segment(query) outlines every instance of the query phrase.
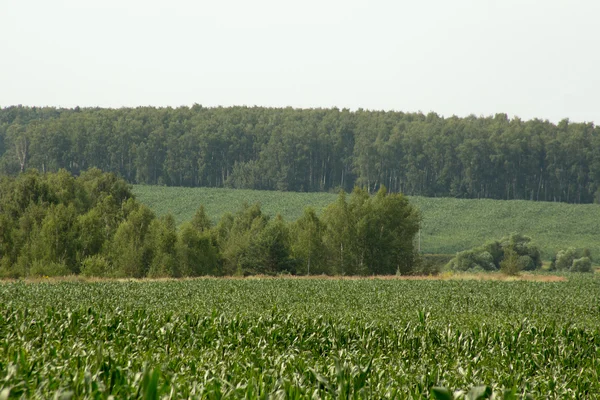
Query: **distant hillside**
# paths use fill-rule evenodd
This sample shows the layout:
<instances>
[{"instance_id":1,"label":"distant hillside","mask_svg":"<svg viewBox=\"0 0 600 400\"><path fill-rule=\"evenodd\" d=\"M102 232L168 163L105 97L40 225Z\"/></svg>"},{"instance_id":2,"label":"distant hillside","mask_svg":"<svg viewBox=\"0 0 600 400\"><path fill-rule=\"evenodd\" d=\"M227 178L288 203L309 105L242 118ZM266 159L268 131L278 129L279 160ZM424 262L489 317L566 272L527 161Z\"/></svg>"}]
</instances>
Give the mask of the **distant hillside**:
<instances>
[{"instance_id":1,"label":"distant hillside","mask_svg":"<svg viewBox=\"0 0 600 400\"><path fill-rule=\"evenodd\" d=\"M596 260L600 259L600 205L589 204L583 205L529 201L475 200L444 198L409 197L411 202L421 210L424 219L421 237L421 249L427 253L452 253L470 248L490 239L499 238L512 232L520 232L532 236L542 249L544 258L549 259L556 251L570 246L590 248ZM209 214L215 221L226 212L233 212L245 201L249 203L260 202L264 211L272 215L279 213L288 221L298 218L305 207L310 206L319 211L335 200L336 195L328 193L303 193L207 188L185 188L135 185L133 190L139 200L149 206L159 215L172 213L179 224L190 219L199 205L203 204Z\"/></svg>"}]
</instances>

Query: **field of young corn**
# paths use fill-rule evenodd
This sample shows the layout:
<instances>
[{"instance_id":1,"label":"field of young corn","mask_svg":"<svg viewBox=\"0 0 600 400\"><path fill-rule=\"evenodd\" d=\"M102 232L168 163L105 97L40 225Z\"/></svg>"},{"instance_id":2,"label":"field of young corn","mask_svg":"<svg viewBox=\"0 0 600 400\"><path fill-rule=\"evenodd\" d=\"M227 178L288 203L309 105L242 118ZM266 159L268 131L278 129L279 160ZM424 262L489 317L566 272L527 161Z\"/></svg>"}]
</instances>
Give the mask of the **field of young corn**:
<instances>
[{"instance_id":1,"label":"field of young corn","mask_svg":"<svg viewBox=\"0 0 600 400\"><path fill-rule=\"evenodd\" d=\"M600 398L600 278L592 276L570 276L565 282L533 282L519 281L352 279L208 279L173 281L0 283L0 399L13 398L144 398L263 398L322 398L339 399L354 398L443 399L456 397L485 398L493 392L497 398L582 398Z\"/></svg>"}]
</instances>

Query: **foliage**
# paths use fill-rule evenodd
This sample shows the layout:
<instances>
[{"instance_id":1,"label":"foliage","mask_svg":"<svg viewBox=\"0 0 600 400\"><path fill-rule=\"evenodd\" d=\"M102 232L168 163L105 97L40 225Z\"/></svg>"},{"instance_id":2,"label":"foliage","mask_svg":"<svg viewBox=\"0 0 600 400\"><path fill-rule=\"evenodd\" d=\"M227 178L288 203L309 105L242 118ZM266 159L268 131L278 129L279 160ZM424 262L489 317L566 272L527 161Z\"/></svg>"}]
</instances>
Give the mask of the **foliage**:
<instances>
[{"instance_id":1,"label":"foliage","mask_svg":"<svg viewBox=\"0 0 600 400\"><path fill-rule=\"evenodd\" d=\"M212 236L208 233L198 230L196 225L189 223L183 226L179 231L176 247L178 266L182 276L197 276L210 275L217 276L222 274L221 267L221 262L219 250Z\"/></svg>"},{"instance_id":2,"label":"foliage","mask_svg":"<svg viewBox=\"0 0 600 400\"><path fill-rule=\"evenodd\" d=\"M591 123L574 123L566 119L557 124L537 119L525 121L502 114L484 117L442 117L432 112L427 114L360 110L226 107L210 108L196 105L174 109L146 107L111 109L86 108L66 109L13 106L0 109L0 173L17 174L32 167L44 172L55 172L63 168L76 175L93 166L122 176L130 183L192 187L196 186L299 191L335 191L339 188L349 191L355 186L365 187L372 194L385 184L391 192L437 197L512 199L591 203L600 200L600 152L592 150L600 147L600 128Z\"/></svg>"},{"instance_id":3,"label":"foliage","mask_svg":"<svg viewBox=\"0 0 600 400\"><path fill-rule=\"evenodd\" d=\"M399 271L404 274L411 273L415 264L414 238L419 229L420 215L402 194L389 194L383 186L373 198L363 189L355 188L347 202L345 192L340 193L337 200L323 211L323 220L326 227L324 238L324 242L328 250L330 263L335 272L342 275L393 274Z\"/></svg>"},{"instance_id":4,"label":"foliage","mask_svg":"<svg viewBox=\"0 0 600 400\"><path fill-rule=\"evenodd\" d=\"M347 201L345 191L340 193L337 200L324 210L322 220L309 208L303 217L289 227L279 215L273 220L263 213L259 204L245 205L234 215L225 215L213 230L213 234L223 255L225 275L237 275L295 273L308 274L311 263L315 273L350 275L383 274L393 274L399 270L405 273L411 273L414 267L414 236L418 230L420 215L401 194L388 194L383 187L373 198L365 190L355 189Z\"/></svg>"},{"instance_id":5,"label":"foliage","mask_svg":"<svg viewBox=\"0 0 600 400\"><path fill-rule=\"evenodd\" d=\"M151 247L152 259L148 272L148 277L181 277L180 267L176 248L178 237L174 220L172 216L168 215L158 219L154 219L151 223L148 229L148 233L149 237L146 245Z\"/></svg>"},{"instance_id":6,"label":"foliage","mask_svg":"<svg viewBox=\"0 0 600 400\"><path fill-rule=\"evenodd\" d=\"M327 249L324 242L324 236L326 228L325 224L319 219L314 209L307 207L301 217L291 225L291 249L293 257L298 261L297 273L303 275L318 274L322 274L328 271L327 259L325 257Z\"/></svg>"},{"instance_id":7,"label":"foliage","mask_svg":"<svg viewBox=\"0 0 600 400\"><path fill-rule=\"evenodd\" d=\"M592 264L590 258L586 257L582 257L574 260L570 269L571 272L593 272L592 269Z\"/></svg>"},{"instance_id":8,"label":"foliage","mask_svg":"<svg viewBox=\"0 0 600 400\"><path fill-rule=\"evenodd\" d=\"M497 270L495 265L493 256L488 252L483 249L476 249L474 250L468 250L457 253L455 257L448 263L448 268L453 271L493 271Z\"/></svg>"},{"instance_id":9,"label":"foliage","mask_svg":"<svg viewBox=\"0 0 600 400\"><path fill-rule=\"evenodd\" d=\"M32 283L18 282L0 284L0 392L10 391L10 398L105 398L268 398L386 398L406 399L439 398L441 392L456 398L478 398L483 394L505 399L520 398L526 394L538 398L594 398L600 391L600 380L596 354L600 344L600 310L597 305L599 277L582 273L562 282L353 279L204 279L171 281L79 282Z\"/></svg>"},{"instance_id":10,"label":"foliage","mask_svg":"<svg viewBox=\"0 0 600 400\"><path fill-rule=\"evenodd\" d=\"M452 254L479 246L483 242L492 241L516 231L537 239L542 258L549 261L558 250L573 246L591 249L592 257L600 259L600 224L595 223L600 219L600 208L595 205L578 205L559 203L541 202L415 197L406 197L412 205L419 210L423 218L421 225L421 250L426 253L441 254ZM279 213L287 221L295 221L301 217L305 207L312 207L320 218L324 209L336 200L336 195L328 193L299 193L211 188L184 188L134 185L133 191L139 201L147 205L158 215L173 214L178 225L191 220L199 204L203 205L210 220L216 224L224 214L235 212L244 201L250 204L260 203L262 212L272 217Z\"/></svg>"},{"instance_id":11,"label":"foliage","mask_svg":"<svg viewBox=\"0 0 600 400\"><path fill-rule=\"evenodd\" d=\"M210 275L234 275L295 273L297 267L309 253L317 272L331 274L336 272L326 265L330 258L325 242L326 225L322 224L314 212L307 214L320 230L307 254L298 240L312 234L310 230L292 240L291 227L279 216L273 219L263 213L259 204L245 205L234 215L225 215L215 227L201 205L191 220L178 231L174 217L168 214L157 218L148 207L137 202L123 181L96 170L90 170L75 178L62 170L57 173L40 174L34 170L21 174L16 178L3 178L3 195L0 199L0 272L2 277L51 276L83 273L87 276L136 277L172 277ZM403 240L412 241L411 231L398 224L404 235L388 250L388 254L397 254L404 246ZM407 202L393 203L386 212L401 212L405 209L411 210ZM400 195L387 196L383 193L376 197L373 205L391 201ZM361 210L361 218L372 218L378 210ZM368 232L350 232L355 243L360 236L363 241ZM364 192L365 202L371 204L370 196ZM382 273L378 270L366 268L371 273ZM295 234L302 225L294 225ZM378 256L386 256L385 251Z\"/></svg>"},{"instance_id":12,"label":"foliage","mask_svg":"<svg viewBox=\"0 0 600 400\"><path fill-rule=\"evenodd\" d=\"M573 247L570 247L565 250L560 250L556 255L551 266L551 269L561 271L584 272L592 272L592 263L589 249L577 249Z\"/></svg>"},{"instance_id":13,"label":"foliage","mask_svg":"<svg viewBox=\"0 0 600 400\"><path fill-rule=\"evenodd\" d=\"M416 260L417 264L415 266L414 273L417 275L438 275L442 271L445 266L455 256L450 254L421 254Z\"/></svg>"},{"instance_id":14,"label":"foliage","mask_svg":"<svg viewBox=\"0 0 600 400\"><path fill-rule=\"evenodd\" d=\"M150 226L154 219L153 213L145 206L136 204L130 201L125 205L128 210L128 216L118 227L110 244L109 256L114 267L114 275L118 277L133 277L140 278L147 274L152 258L152 246L145 240Z\"/></svg>"},{"instance_id":15,"label":"foliage","mask_svg":"<svg viewBox=\"0 0 600 400\"><path fill-rule=\"evenodd\" d=\"M102 256L98 254L85 258L82 262L81 271L81 275L88 277L102 277L109 276L111 270L110 265L106 259Z\"/></svg>"},{"instance_id":16,"label":"foliage","mask_svg":"<svg viewBox=\"0 0 600 400\"><path fill-rule=\"evenodd\" d=\"M31 275L56 275L79 274L83 261L88 260L88 264L95 262L93 257L103 255L112 244L112 240L120 224L130 211L139 206L133 199L133 195L125 182L110 174L104 174L97 170L89 170L76 177L71 176L67 171L62 170L56 173L41 174L36 171L29 171L19 175L17 179L4 178L0 190L0 225L2 233L0 237L0 274L6 277L19 277ZM93 273L98 273L98 268L92 268Z\"/></svg>"},{"instance_id":17,"label":"foliage","mask_svg":"<svg viewBox=\"0 0 600 400\"><path fill-rule=\"evenodd\" d=\"M391 274L400 269L410 273L414 266L413 239L421 217L401 194L388 194L383 187L373 198L365 190L355 189L347 204L343 192L321 221L313 211L307 210L306 219L290 225L280 216L272 218L263 213L259 204L245 204L233 215L224 215L215 227L201 205L191 220L178 231L174 217L169 214L157 218L148 207L137 202L132 195L122 193L124 182L92 169L76 178L65 172L41 174L34 171L24 173L13 179L5 179L5 197L0 198L0 271L3 277L24 277L32 275L76 275L82 272L88 276L133 277L173 277L211 275L295 274L297 266L313 264L313 272L332 274ZM333 263L338 255L337 241L340 236L345 250L342 267ZM339 207L344 208L344 216L337 213Z\"/></svg>"},{"instance_id":18,"label":"foliage","mask_svg":"<svg viewBox=\"0 0 600 400\"><path fill-rule=\"evenodd\" d=\"M41 277L45 276L52 277L69 275L71 272L64 263L53 261L34 260L27 274L31 276Z\"/></svg>"},{"instance_id":19,"label":"foliage","mask_svg":"<svg viewBox=\"0 0 600 400\"><path fill-rule=\"evenodd\" d=\"M531 262L531 258L528 256L519 256L518 252L512 246L508 246L504 251L504 256L500 264L500 271L507 275L517 275ZM523 261L524 257L526 259Z\"/></svg>"},{"instance_id":20,"label":"foliage","mask_svg":"<svg viewBox=\"0 0 600 400\"><path fill-rule=\"evenodd\" d=\"M496 241L489 242L485 245L457 253L455 257L447 263L447 268L453 271L496 271L499 267L505 274L514 275L521 271L531 271L540 268L542 264L540 252L536 245L532 245L530 237L515 233Z\"/></svg>"},{"instance_id":21,"label":"foliage","mask_svg":"<svg viewBox=\"0 0 600 400\"><path fill-rule=\"evenodd\" d=\"M532 244L530 237L520 234L512 234L507 237L501 239L500 247L503 249L511 248L519 257L518 263L521 270L531 271L541 267L542 265L541 255L538 247Z\"/></svg>"}]
</instances>

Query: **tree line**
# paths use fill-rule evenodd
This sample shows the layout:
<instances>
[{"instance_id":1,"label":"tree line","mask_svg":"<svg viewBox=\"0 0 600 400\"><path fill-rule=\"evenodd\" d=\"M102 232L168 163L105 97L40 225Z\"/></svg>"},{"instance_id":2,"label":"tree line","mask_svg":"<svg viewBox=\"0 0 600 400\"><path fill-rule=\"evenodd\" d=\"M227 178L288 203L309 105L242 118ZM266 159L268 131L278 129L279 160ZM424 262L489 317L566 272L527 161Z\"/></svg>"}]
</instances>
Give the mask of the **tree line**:
<instances>
[{"instance_id":1,"label":"tree line","mask_svg":"<svg viewBox=\"0 0 600 400\"><path fill-rule=\"evenodd\" d=\"M374 197L358 187L348 196L342 190L337 200L318 215L309 207L297 221L288 224L279 216L271 218L263 213L259 204L244 204L235 214L225 214L214 226L201 205L191 221L178 228L172 216L156 217L150 209L136 201L127 182L113 174L94 169L83 171L77 178L63 169L56 173L42 173L31 169L15 177L0 176L0 277L52 276L77 274L106 277L165 277L296 274L365 275L380 274L413 273L418 260L413 239L419 228L420 215L402 194L390 194L382 187Z\"/></svg>"},{"instance_id":2,"label":"tree line","mask_svg":"<svg viewBox=\"0 0 600 400\"><path fill-rule=\"evenodd\" d=\"M537 119L526 121L501 114L490 117L443 118L434 113L429 114L338 109L307 109L246 107L210 108L195 105L176 109L147 107L114 109L84 108L66 109L25 107L17 106L0 109L0 172L13 175L32 167L44 172L54 172L62 168L76 174L93 167L118 174L130 183L187 186L225 187L295 191L351 191L355 185L375 193L383 184L391 191L413 195L473 198L519 199L581 203L599 202L600 195L600 129L589 123L573 123L566 119L557 124Z\"/></svg>"}]
</instances>

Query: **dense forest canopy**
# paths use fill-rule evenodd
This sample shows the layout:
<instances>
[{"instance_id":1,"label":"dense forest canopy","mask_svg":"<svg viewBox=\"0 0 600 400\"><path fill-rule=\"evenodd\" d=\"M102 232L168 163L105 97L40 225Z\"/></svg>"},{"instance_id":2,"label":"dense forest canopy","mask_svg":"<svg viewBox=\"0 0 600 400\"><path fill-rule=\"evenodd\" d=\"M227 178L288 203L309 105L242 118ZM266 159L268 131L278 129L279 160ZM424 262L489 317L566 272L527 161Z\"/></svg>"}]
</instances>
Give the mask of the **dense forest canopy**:
<instances>
[{"instance_id":1,"label":"dense forest canopy","mask_svg":"<svg viewBox=\"0 0 600 400\"><path fill-rule=\"evenodd\" d=\"M474 198L519 199L581 203L599 202L600 196L600 129L589 123L572 123L566 119L557 124L539 120L524 121L501 114L490 117L443 118L435 114L329 109L307 109L246 107L210 108L196 106L176 108L71 109L16 107L0 109L0 172L13 175L32 167L44 172L65 169L75 174L92 167L119 174L130 183L301 191L351 190L357 185L374 193L384 184L390 191L414 195Z\"/></svg>"}]
</instances>

